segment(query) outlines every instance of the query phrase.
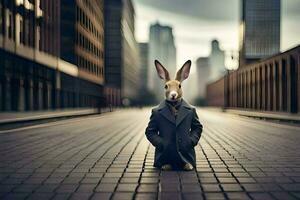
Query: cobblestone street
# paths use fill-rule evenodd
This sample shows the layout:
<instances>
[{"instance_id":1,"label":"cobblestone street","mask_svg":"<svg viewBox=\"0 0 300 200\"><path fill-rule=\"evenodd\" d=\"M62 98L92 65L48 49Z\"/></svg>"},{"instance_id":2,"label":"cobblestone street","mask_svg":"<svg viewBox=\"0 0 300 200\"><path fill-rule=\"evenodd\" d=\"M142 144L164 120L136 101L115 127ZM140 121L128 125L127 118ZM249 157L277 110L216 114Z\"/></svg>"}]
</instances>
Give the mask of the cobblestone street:
<instances>
[{"instance_id":1,"label":"cobblestone street","mask_svg":"<svg viewBox=\"0 0 300 200\"><path fill-rule=\"evenodd\" d=\"M256 120L211 110L198 110L199 118L204 127L200 143L196 146L197 164L197 170L192 172L176 171L166 172L153 168L154 148L147 140L144 133L150 114L150 109L126 109L111 113L61 121L0 133L0 199L99 199L103 200L108 199L120 200L133 199L145 200L160 199L168 200L185 199L259 199L263 200L274 199L282 200L291 199L300 199L300 127Z\"/></svg>"}]
</instances>

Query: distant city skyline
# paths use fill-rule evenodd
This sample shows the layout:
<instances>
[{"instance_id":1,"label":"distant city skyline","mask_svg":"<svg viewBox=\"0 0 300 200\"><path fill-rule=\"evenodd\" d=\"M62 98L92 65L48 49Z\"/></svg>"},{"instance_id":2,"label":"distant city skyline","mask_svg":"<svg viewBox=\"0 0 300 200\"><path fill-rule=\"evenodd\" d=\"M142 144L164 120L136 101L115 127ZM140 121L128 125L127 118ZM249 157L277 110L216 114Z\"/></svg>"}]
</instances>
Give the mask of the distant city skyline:
<instances>
[{"instance_id":1,"label":"distant city skyline","mask_svg":"<svg viewBox=\"0 0 300 200\"><path fill-rule=\"evenodd\" d=\"M179 0L166 0L162 1L156 0L149 1L145 0L134 0L136 11L136 29L137 27L136 36L138 41L143 42L148 41L148 31L151 23L158 21L162 24L172 26L174 31L175 43L177 50L177 63L182 63L187 59L191 59L195 61L198 57L208 56L211 50L210 45L211 40L215 39L220 40L221 48L227 52L237 52L239 44L239 29L240 9L241 3L237 0L230 0L223 2L216 0L191 0L187 3ZM298 36L300 32L300 28L299 24L300 18L300 1L294 0L282 0L281 7L281 46L280 50L283 51L293 47L300 43L300 39Z\"/></svg>"}]
</instances>

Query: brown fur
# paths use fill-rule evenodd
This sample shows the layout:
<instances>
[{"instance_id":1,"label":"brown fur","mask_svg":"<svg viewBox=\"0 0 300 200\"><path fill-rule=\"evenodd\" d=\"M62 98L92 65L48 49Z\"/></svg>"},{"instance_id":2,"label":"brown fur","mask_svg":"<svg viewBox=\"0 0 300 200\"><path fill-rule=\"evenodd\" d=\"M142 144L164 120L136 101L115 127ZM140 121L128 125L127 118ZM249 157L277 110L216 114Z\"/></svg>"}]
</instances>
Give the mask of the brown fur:
<instances>
[{"instance_id":1,"label":"brown fur","mask_svg":"<svg viewBox=\"0 0 300 200\"><path fill-rule=\"evenodd\" d=\"M165 93L166 99L173 101L177 101L182 98L183 92L182 87L181 89L181 84L184 80L188 78L190 70L191 65L191 61L189 60L186 62L184 64L181 68L181 69L177 71L175 80L170 80L169 72L163 66L159 61L155 60L155 62L154 62L158 75L161 79L165 81Z\"/></svg>"},{"instance_id":2,"label":"brown fur","mask_svg":"<svg viewBox=\"0 0 300 200\"><path fill-rule=\"evenodd\" d=\"M170 80L166 82L165 85L166 86L167 86L165 90L165 95L167 99L170 93L170 91L174 90L177 91L178 95L176 99L176 100L180 100L178 99L182 98L183 92L181 85L181 83L177 80Z\"/></svg>"}]
</instances>

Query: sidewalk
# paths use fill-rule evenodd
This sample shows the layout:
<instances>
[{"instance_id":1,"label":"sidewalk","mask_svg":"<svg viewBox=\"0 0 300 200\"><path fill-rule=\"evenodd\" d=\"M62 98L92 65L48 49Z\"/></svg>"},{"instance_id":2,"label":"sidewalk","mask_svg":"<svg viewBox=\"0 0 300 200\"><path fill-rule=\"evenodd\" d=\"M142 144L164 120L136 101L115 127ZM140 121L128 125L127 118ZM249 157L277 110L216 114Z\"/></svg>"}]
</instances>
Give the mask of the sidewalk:
<instances>
[{"instance_id":1,"label":"sidewalk","mask_svg":"<svg viewBox=\"0 0 300 200\"><path fill-rule=\"evenodd\" d=\"M300 114L298 113L294 114L285 112L280 112L264 111L260 111L248 109L236 108L231 108L215 107L211 106L213 107L202 107L209 111L222 112L226 112L232 114L249 117L263 119L272 120L276 120L285 122L289 122L300 123Z\"/></svg>"},{"instance_id":2,"label":"sidewalk","mask_svg":"<svg viewBox=\"0 0 300 200\"><path fill-rule=\"evenodd\" d=\"M242 116L244 116L256 118L272 120L276 120L288 122L300 123L300 114L296 114L281 112L260 111L245 110L237 109L233 109L229 108L231 109L224 109L225 112L235 114Z\"/></svg>"},{"instance_id":3,"label":"sidewalk","mask_svg":"<svg viewBox=\"0 0 300 200\"><path fill-rule=\"evenodd\" d=\"M23 123L28 122L45 120L50 119L56 119L70 117L76 117L88 115L97 114L108 112L110 112L110 109L108 108L94 109L96 108L76 108L74 109L70 109L50 110L40 111L20 112L4 112L0 113L0 126L3 125L18 123Z\"/></svg>"}]
</instances>

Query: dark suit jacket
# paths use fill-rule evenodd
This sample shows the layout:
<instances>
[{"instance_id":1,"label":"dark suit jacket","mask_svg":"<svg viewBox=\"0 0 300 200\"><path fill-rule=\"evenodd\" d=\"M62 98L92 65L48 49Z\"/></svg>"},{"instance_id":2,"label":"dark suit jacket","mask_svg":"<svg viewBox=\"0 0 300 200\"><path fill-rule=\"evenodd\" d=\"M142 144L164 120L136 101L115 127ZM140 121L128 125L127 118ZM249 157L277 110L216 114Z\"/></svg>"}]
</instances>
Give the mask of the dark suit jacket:
<instances>
[{"instance_id":1,"label":"dark suit jacket","mask_svg":"<svg viewBox=\"0 0 300 200\"><path fill-rule=\"evenodd\" d=\"M197 144L201 136L203 126L199 122L196 110L183 100L178 112L176 119L166 104L165 100L160 103L160 105L153 109L148 126L145 132L147 139L156 147L155 151L154 166L156 167L160 167L164 164L171 164L166 161L169 156L175 153L168 150L174 148L176 153L178 153L178 159L181 159L184 163L188 162L196 168L196 157L194 148Z\"/></svg>"}]
</instances>

